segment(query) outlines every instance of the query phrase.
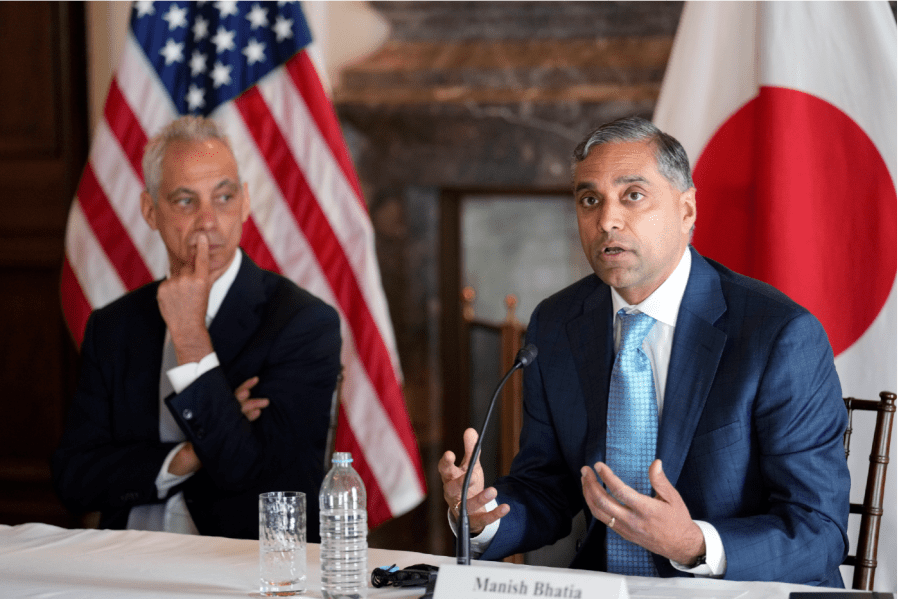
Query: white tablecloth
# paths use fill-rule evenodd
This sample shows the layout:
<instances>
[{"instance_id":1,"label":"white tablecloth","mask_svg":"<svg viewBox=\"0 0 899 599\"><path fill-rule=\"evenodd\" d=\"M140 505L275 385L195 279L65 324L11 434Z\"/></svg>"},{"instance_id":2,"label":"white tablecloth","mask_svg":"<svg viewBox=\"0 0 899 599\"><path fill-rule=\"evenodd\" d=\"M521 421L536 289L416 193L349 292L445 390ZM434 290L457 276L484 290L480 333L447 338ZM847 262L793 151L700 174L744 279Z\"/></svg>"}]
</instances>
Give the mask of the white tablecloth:
<instances>
[{"instance_id":1,"label":"white tablecloth","mask_svg":"<svg viewBox=\"0 0 899 599\"><path fill-rule=\"evenodd\" d=\"M0 525L0 596L4 599L143 599L234 597L258 597L258 542L141 531L71 530L33 523L13 527ZM632 577L627 579L630 597L640 599L787 599L791 591L821 590L806 586L775 583L743 583L689 579L653 579ZM397 564L401 568L420 563L432 564L453 563L455 558L409 552L370 549L368 568ZM319 545L309 544L307 552L308 568L308 596L320 598ZM420 597L422 589L369 588L369 597L382 599ZM527 568L510 564L497 564L498 567Z\"/></svg>"}]
</instances>

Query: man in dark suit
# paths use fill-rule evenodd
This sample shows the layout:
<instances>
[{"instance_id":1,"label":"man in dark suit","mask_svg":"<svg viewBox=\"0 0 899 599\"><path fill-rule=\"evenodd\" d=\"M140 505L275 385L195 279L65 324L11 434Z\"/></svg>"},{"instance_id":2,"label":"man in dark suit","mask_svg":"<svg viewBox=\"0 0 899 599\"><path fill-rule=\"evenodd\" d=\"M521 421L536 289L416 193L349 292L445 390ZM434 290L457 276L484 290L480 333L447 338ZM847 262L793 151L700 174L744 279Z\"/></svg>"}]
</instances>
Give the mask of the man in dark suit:
<instances>
[{"instance_id":1,"label":"man in dark suit","mask_svg":"<svg viewBox=\"0 0 899 599\"><path fill-rule=\"evenodd\" d=\"M307 495L308 539L318 540L317 494L322 480L332 398L340 368L340 329L337 311L284 278L259 268L238 248L243 225L250 212L250 197L226 138L212 120L186 116L170 124L148 144L144 158L145 191L141 198L142 213L151 228L159 232L168 252L171 273L165 280L147 285L92 313L82 343L80 380L71 405L63 440L53 459L54 483L61 498L73 511L101 511L101 525L244 538L258 538L258 494L269 491L304 491Z\"/></svg>"},{"instance_id":2,"label":"man in dark suit","mask_svg":"<svg viewBox=\"0 0 899 599\"><path fill-rule=\"evenodd\" d=\"M821 325L809 312L772 287L740 275L700 255L688 244L696 217L696 198L686 155L678 142L643 119L629 118L604 125L590 135L575 151L574 190L581 243L595 273L541 302L530 320L527 339L539 348L539 357L525 372L525 398L521 448L508 475L484 490L481 467L476 463L468 502L474 546L484 559L495 559L552 543L570 532L572 516L583 509L590 525L571 567L633 573L608 556L616 534L626 546L626 555L644 555L653 576L697 575L740 580L770 580L843 587L838 567L846 553L849 479L841 442L847 419L830 347ZM649 315L653 323L639 347L651 369L656 433L645 476L625 482L608 465L630 449L614 438L613 395L623 320L637 314ZM465 435L465 457L457 468L453 452L446 452L439 466L451 515L457 514L463 476L478 434L469 428Z\"/></svg>"}]
</instances>

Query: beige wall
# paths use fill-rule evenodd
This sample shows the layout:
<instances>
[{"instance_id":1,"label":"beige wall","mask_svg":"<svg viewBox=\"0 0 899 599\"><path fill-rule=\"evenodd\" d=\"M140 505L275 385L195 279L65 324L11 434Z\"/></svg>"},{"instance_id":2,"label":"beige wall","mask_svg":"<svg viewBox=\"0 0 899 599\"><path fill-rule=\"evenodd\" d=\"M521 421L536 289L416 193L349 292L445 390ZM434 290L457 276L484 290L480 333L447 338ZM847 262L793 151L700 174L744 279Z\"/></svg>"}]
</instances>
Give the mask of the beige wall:
<instances>
[{"instance_id":1,"label":"beige wall","mask_svg":"<svg viewBox=\"0 0 899 599\"><path fill-rule=\"evenodd\" d=\"M112 74L121 52L127 28L131 2L122 2L91 1L86 4L86 26L89 115L89 129L91 133L101 115Z\"/></svg>"}]
</instances>

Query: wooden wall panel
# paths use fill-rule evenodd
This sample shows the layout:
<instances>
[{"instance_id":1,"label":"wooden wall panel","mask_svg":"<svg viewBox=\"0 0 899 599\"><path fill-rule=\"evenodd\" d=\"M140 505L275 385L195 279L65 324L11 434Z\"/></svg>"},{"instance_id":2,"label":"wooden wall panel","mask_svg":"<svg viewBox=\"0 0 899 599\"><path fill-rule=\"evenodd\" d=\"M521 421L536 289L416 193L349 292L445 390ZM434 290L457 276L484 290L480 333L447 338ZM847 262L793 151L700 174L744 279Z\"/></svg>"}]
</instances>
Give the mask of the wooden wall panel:
<instances>
[{"instance_id":1,"label":"wooden wall panel","mask_svg":"<svg viewBox=\"0 0 899 599\"><path fill-rule=\"evenodd\" d=\"M4 92L0 96L0 301L0 378L3 382L2 413L0 420L0 524L40 521L63 525L75 523L56 498L51 488L49 459L61 436L65 406L73 391L77 356L62 319L59 286L66 218L86 156L86 78L83 5L76 3L32 2L0 2L0 76Z\"/></svg>"},{"instance_id":2,"label":"wooden wall panel","mask_svg":"<svg viewBox=\"0 0 899 599\"><path fill-rule=\"evenodd\" d=\"M28 155L39 156L54 156L60 153L59 129L54 128L54 120L45 116L59 113L59 77L45 75L58 72L55 40L59 39L60 29L59 11L46 2L14 2L0 4L0 56L7 57L0 62L0 78L6 90L15 90L14 94L4 94L0 116L0 156L24 157Z\"/></svg>"}]
</instances>

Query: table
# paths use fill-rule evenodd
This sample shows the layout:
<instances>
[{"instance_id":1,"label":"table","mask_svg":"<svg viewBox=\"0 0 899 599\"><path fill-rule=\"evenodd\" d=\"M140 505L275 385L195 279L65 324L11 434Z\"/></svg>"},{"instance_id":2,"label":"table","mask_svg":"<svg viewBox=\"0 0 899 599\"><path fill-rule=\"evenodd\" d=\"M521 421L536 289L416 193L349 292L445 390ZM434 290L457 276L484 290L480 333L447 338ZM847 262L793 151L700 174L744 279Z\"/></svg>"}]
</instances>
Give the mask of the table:
<instances>
[{"instance_id":1,"label":"table","mask_svg":"<svg viewBox=\"0 0 899 599\"><path fill-rule=\"evenodd\" d=\"M70 530L43 524L32 523L15 526L0 525L0 596L4 599L195 599L217 597L258 597L258 541L140 531ZM637 599L787 599L791 591L822 590L807 586L777 583L741 583L692 579L659 579L627 577L630 596ZM439 565L454 562L454 558L402 551L370 549L368 568L397 564L400 568L420 563ZM319 545L311 544L307 548L309 597L320 598ZM420 597L422 589L369 588L369 598L380 599ZM502 568L529 568L512 564L496 564Z\"/></svg>"}]
</instances>

